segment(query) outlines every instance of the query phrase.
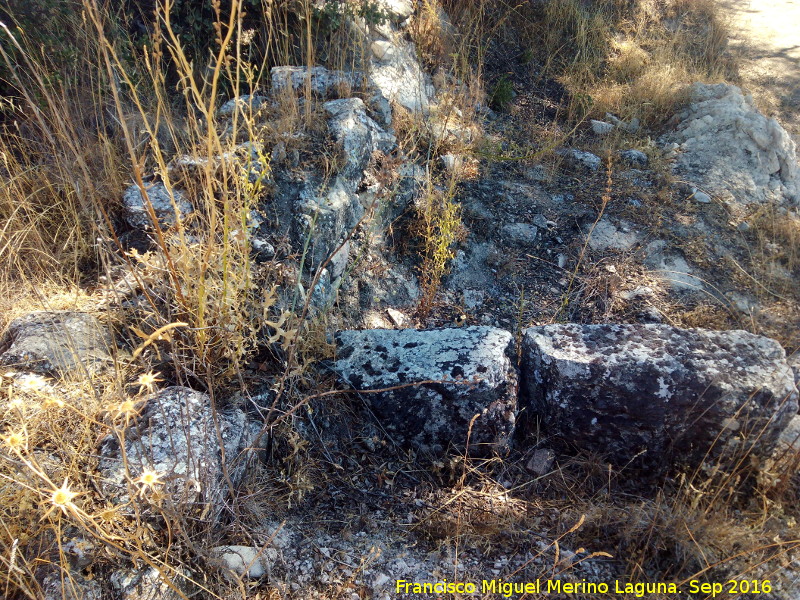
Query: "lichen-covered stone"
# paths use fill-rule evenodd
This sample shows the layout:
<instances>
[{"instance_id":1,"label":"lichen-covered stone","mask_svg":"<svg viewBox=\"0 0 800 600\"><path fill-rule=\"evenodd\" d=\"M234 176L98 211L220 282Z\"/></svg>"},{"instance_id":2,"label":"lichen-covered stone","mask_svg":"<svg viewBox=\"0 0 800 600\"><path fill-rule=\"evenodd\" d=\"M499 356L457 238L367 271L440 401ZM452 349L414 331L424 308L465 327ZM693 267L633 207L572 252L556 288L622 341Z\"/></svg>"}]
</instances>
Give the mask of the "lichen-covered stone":
<instances>
[{"instance_id":1,"label":"lichen-covered stone","mask_svg":"<svg viewBox=\"0 0 800 600\"><path fill-rule=\"evenodd\" d=\"M363 86L364 79L363 74L356 72L332 71L323 67L287 66L280 66L271 68L272 93L281 92L291 89L296 92L303 92L308 84L311 93L320 98L331 98L339 96L344 92L348 95L354 89Z\"/></svg>"},{"instance_id":2,"label":"lichen-covered stone","mask_svg":"<svg viewBox=\"0 0 800 600\"><path fill-rule=\"evenodd\" d=\"M373 390L396 386L407 386L384 392L364 394L373 411L396 441L406 443L425 452L440 453L451 444L464 448L467 439L470 421L477 414L481 415L475 422L469 439L472 452L485 453L492 448L503 449L515 423L517 380L515 370L509 358L512 339L510 332L488 327L467 327L424 331L409 330L384 330L342 331L337 334L337 357L335 369L342 379L356 390ZM416 382L429 382L419 385L408 385Z\"/></svg>"},{"instance_id":3,"label":"lichen-covered stone","mask_svg":"<svg viewBox=\"0 0 800 600\"><path fill-rule=\"evenodd\" d=\"M155 491L165 494L168 503L185 508L190 505L210 506L212 517L222 509L221 500L227 490L219 439L223 444L228 477L235 486L243 472L243 460L236 460L240 451L248 445L254 433L242 410L230 409L213 414L210 399L206 394L184 387L169 387L148 397L138 417L125 430L123 437L110 436L101 444L101 459L99 464L101 486L106 497L116 503L123 503L132 498L147 498ZM146 471L154 471L159 474L158 483L154 488L144 485L139 478ZM124 439L125 453L121 452L119 439Z\"/></svg>"},{"instance_id":4,"label":"lichen-covered stone","mask_svg":"<svg viewBox=\"0 0 800 600\"><path fill-rule=\"evenodd\" d=\"M114 362L111 353L112 343L109 333L96 317L87 313L64 311L42 311L32 313L12 321L0 349L5 349L0 356L0 364L31 372L49 375L90 374Z\"/></svg>"},{"instance_id":5,"label":"lichen-covered stone","mask_svg":"<svg viewBox=\"0 0 800 600\"><path fill-rule=\"evenodd\" d=\"M191 204L180 190L173 188L168 188L162 183L144 183L145 190L155 216L161 228L167 228L176 225L179 218L182 222L194 211ZM148 229L152 227L152 221L141 190L138 185L132 185L123 193L123 200L126 210L124 217L127 223L134 228Z\"/></svg>"},{"instance_id":6,"label":"lichen-covered stone","mask_svg":"<svg viewBox=\"0 0 800 600\"><path fill-rule=\"evenodd\" d=\"M541 420L548 433L557 435L563 442L602 454L620 466L644 466L658 473L676 461L697 464L705 458L730 464L748 454L765 457L797 409L797 391L782 347L774 340L740 331L719 332L697 329L686 330L662 325L584 325L570 324L528 328L523 341L522 404Z\"/></svg>"}]
</instances>

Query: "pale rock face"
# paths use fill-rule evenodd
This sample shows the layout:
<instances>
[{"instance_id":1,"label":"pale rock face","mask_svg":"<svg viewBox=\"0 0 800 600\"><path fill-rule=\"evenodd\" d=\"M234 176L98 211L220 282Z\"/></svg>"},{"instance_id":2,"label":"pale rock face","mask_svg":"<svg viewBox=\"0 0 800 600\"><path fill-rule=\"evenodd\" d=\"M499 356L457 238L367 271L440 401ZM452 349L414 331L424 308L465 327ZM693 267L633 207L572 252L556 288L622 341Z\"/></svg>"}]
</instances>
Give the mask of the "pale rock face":
<instances>
[{"instance_id":1,"label":"pale rock face","mask_svg":"<svg viewBox=\"0 0 800 600\"><path fill-rule=\"evenodd\" d=\"M64 311L42 311L32 313L11 322L0 350L6 348L0 355L0 364L13 367L20 370L48 375L59 375L92 373L113 363L111 338L106 328L92 314Z\"/></svg>"},{"instance_id":2,"label":"pale rock face","mask_svg":"<svg viewBox=\"0 0 800 600\"><path fill-rule=\"evenodd\" d=\"M509 332L487 327L468 327L425 331L407 330L340 331L337 335L337 358L334 369L346 383L356 390L372 390L427 381L431 382L363 396L388 432L398 441L432 454L440 454L452 444L464 448L472 416L480 415L472 429L469 446L474 453L484 453L492 448L502 449L506 444L515 422L517 381L515 370L509 358L513 339Z\"/></svg>"},{"instance_id":3,"label":"pale rock face","mask_svg":"<svg viewBox=\"0 0 800 600\"><path fill-rule=\"evenodd\" d=\"M145 183L144 188L160 228L168 228L176 225L179 219L182 222L193 213L193 208L183 192L174 188L167 188L164 184L160 183ZM144 196L138 185L132 185L123 193L123 201L126 211L124 215L125 220L131 227L141 229L152 229L152 223Z\"/></svg>"},{"instance_id":4,"label":"pale rock face","mask_svg":"<svg viewBox=\"0 0 800 600\"><path fill-rule=\"evenodd\" d=\"M602 121L592 119L590 122L592 130L596 135L600 136L604 136L610 134L614 129L614 124Z\"/></svg>"},{"instance_id":5,"label":"pale rock face","mask_svg":"<svg viewBox=\"0 0 800 600\"><path fill-rule=\"evenodd\" d=\"M103 596L100 582L96 580L88 580L78 573L71 573L67 576L59 572L54 572L45 576L42 583L43 600L102 600Z\"/></svg>"},{"instance_id":6,"label":"pale rock face","mask_svg":"<svg viewBox=\"0 0 800 600\"><path fill-rule=\"evenodd\" d=\"M412 0L377 0L378 7L387 13L393 23L401 23L410 17L414 13L414 8Z\"/></svg>"},{"instance_id":7,"label":"pale rock face","mask_svg":"<svg viewBox=\"0 0 800 600\"><path fill-rule=\"evenodd\" d=\"M154 490L137 481L146 470L158 472L160 482L155 489L166 494L167 502L182 506L196 504L200 510L206 505L212 508L212 517L222 510L222 500L228 488L223 475L222 452L218 440L217 423L223 444L228 476L234 485L240 480L245 462L238 455L254 439L257 427L248 423L245 415L240 409L230 409L213 414L209 397L203 393L183 387L170 387L148 396L138 416L126 429L124 434L125 452L121 452L118 437L108 436L101 445L100 480L105 496L116 503L123 503L133 496L147 495Z\"/></svg>"},{"instance_id":8,"label":"pale rock face","mask_svg":"<svg viewBox=\"0 0 800 600\"><path fill-rule=\"evenodd\" d=\"M330 116L328 123L330 131L345 153L346 162L340 171L354 185L358 185L372 154L377 150L387 153L393 148L396 141L394 136L386 132L372 119L366 114L366 107L360 98L349 98L330 101L324 104L324 108Z\"/></svg>"},{"instance_id":9,"label":"pale rock face","mask_svg":"<svg viewBox=\"0 0 800 600\"><path fill-rule=\"evenodd\" d=\"M800 170L794 141L775 119L765 117L756 108L751 97L743 95L738 87L725 84L709 85L696 82L691 89L691 105L673 119L676 123L675 130L661 138L662 145L676 148L675 171L711 196L734 201L744 205L774 201L780 204L796 206L800 200Z\"/></svg>"},{"instance_id":10,"label":"pale rock face","mask_svg":"<svg viewBox=\"0 0 800 600\"><path fill-rule=\"evenodd\" d=\"M401 40L397 35L397 39L392 41L390 45L384 44L380 49L380 57L374 54L372 58L368 78L370 85L378 90L381 96L390 102L395 102L411 112L427 114L430 107L430 100L433 90L426 75L417 61L415 48L413 43Z\"/></svg>"},{"instance_id":11,"label":"pale rock face","mask_svg":"<svg viewBox=\"0 0 800 600\"><path fill-rule=\"evenodd\" d=\"M749 453L757 457L767 456L781 432L798 409L798 395L784 351L776 341L742 331L684 330L663 325L552 325L527 329L523 342L522 405L542 420L549 433L556 435L563 443L599 453L619 465L644 468L658 474L677 461L698 464L708 452L709 460L728 464Z\"/></svg>"}]
</instances>

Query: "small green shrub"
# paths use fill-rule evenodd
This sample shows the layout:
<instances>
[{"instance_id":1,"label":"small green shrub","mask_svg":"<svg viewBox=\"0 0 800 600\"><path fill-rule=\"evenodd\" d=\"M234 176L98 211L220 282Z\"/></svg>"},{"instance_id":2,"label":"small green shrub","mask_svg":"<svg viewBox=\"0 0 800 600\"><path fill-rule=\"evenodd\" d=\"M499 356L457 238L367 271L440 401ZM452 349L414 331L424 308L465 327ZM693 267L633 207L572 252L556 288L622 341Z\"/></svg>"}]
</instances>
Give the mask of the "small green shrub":
<instances>
[{"instance_id":1,"label":"small green shrub","mask_svg":"<svg viewBox=\"0 0 800 600\"><path fill-rule=\"evenodd\" d=\"M506 74L501 76L492 89L490 96L490 105L494 110L505 111L515 96L513 84Z\"/></svg>"}]
</instances>

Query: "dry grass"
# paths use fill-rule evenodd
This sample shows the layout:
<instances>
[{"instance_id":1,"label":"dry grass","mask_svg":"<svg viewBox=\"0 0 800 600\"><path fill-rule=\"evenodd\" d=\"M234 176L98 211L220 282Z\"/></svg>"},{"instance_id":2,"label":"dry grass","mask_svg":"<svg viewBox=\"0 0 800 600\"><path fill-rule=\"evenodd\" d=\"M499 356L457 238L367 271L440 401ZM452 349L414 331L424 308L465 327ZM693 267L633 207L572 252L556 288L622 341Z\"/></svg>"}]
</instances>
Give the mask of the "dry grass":
<instances>
[{"instance_id":1,"label":"dry grass","mask_svg":"<svg viewBox=\"0 0 800 600\"><path fill-rule=\"evenodd\" d=\"M606 0L589 4L576 0L562 2L548 1L544 3L540 25L544 43L544 61L573 95L569 112L573 119L602 118L608 111L627 121L637 117L645 126L659 124L674 114L674 108L685 99L685 86L694 81L720 81L731 66L724 52L727 41L727 27L715 2L708 0L690 2L685 0L626 2Z\"/></svg>"}]
</instances>

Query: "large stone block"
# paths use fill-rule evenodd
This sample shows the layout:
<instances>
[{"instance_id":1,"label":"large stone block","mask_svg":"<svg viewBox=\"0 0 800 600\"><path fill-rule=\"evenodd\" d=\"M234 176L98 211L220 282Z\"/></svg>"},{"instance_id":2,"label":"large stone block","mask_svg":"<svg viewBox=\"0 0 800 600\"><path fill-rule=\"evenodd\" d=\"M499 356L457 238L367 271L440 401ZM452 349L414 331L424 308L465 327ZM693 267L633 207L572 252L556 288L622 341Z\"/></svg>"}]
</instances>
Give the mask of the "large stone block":
<instances>
[{"instance_id":1,"label":"large stone block","mask_svg":"<svg viewBox=\"0 0 800 600\"><path fill-rule=\"evenodd\" d=\"M566 444L597 452L618 465L644 466L658 473L677 461L697 464L705 459L731 464L747 455L766 456L798 408L798 394L783 348L774 340L740 331L719 332L697 329L685 330L663 325L582 325L570 324L529 328L523 340L523 404L541 421L548 434L554 434Z\"/></svg>"},{"instance_id":2,"label":"large stone block","mask_svg":"<svg viewBox=\"0 0 800 600\"><path fill-rule=\"evenodd\" d=\"M513 339L509 332L489 327L467 327L424 331L395 330L340 331L337 335L337 358L335 369L344 381L357 390L374 390L398 386L402 387L377 393L364 394L372 409L395 440L434 454L439 454L452 444L463 448L467 440L470 422L475 415L480 415L474 423L470 438L470 448L476 453L486 453L493 448L503 450L515 423L517 381L516 372L509 357Z\"/></svg>"}]
</instances>

